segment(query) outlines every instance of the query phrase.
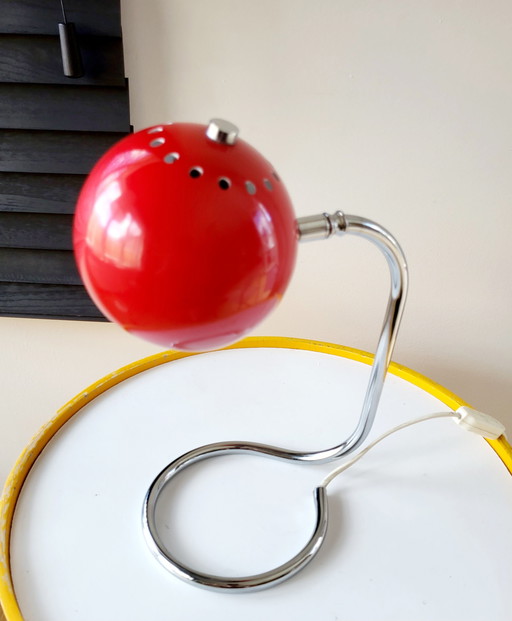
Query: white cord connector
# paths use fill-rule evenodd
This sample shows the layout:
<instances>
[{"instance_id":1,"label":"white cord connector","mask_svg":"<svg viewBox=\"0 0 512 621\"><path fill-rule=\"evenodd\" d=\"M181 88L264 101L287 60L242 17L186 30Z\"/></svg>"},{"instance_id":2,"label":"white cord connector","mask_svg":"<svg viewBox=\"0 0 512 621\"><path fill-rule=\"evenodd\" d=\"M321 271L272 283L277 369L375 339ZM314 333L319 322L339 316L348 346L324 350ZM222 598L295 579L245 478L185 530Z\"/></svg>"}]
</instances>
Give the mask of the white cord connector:
<instances>
[{"instance_id":1,"label":"white cord connector","mask_svg":"<svg viewBox=\"0 0 512 621\"><path fill-rule=\"evenodd\" d=\"M485 438L495 440L505 433L505 428L503 424L494 418L486 414L466 406L462 406L455 412L461 416L454 421L463 428L479 435Z\"/></svg>"}]
</instances>

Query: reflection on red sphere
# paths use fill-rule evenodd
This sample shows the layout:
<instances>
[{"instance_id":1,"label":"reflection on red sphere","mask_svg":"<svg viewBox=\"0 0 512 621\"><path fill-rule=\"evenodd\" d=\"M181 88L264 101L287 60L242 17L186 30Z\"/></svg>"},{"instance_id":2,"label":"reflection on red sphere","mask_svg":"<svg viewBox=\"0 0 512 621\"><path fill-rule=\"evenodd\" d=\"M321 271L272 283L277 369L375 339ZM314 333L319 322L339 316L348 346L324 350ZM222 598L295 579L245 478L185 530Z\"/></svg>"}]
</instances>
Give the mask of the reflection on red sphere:
<instances>
[{"instance_id":1,"label":"reflection on red sphere","mask_svg":"<svg viewBox=\"0 0 512 621\"><path fill-rule=\"evenodd\" d=\"M294 267L297 243L295 217L286 189L269 163L251 146L239 139L231 146L206 137L206 125L173 124L152 127L126 137L109 150L94 167L83 188L78 201L74 224L74 246L79 271L90 295L105 315L132 333L166 347L195 351L216 348L240 338L267 315L284 293Z\"/></svg>"}]
</instances>

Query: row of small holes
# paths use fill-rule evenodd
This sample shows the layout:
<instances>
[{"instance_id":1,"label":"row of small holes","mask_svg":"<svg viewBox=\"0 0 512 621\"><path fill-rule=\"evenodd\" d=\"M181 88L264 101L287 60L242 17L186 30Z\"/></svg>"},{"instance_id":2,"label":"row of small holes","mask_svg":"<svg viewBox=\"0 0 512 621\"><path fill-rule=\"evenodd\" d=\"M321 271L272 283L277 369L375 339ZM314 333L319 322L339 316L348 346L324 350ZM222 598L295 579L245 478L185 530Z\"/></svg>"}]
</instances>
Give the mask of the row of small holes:
<instances>
[{"instance_id":1,"label":"row of small holes","mask_svg":"<svg viewBox=\"0 0 512 621\"><path fill-rule=\"evenodd\" d=\"M163 159L166 164L171 164L178 160L180 156L177 152L172 152L165 155ZM219 187L224 190L228 190L231 186L231 182L229 178L225 177L221 177L218 182ZM201 167L197 166L190 170L189 174L191 178L197 178L201 177L204 171ZM250 195L254 195L256 192L256 187L254 183L250 181L246 181L245 184L246 190ZM155 148L165 144L165 138L160 137L150 141L150 146ZM269 191L273 190L272 182L266 178L263 181L264 185ZM156 127L148 130L148 134L157 133L163 131L163 127ZM275 179L279 181L278 173L272 172Z\"/></svg>"},{"instance_id":2,"label":"row of small holes","mask_svg":"<svg viewBox=\"0 0 512 621\"><path fill-rule=\"evenodd\" d=\"M202 176L204 172L202 168L197 166L188 171L191 178L196 179ZM231 180L226 177L221 177L218 181L219 187L223 190L228 190L231 186ZM164 162L171 164L175 162L180 156L178 153L174 152L164 156ZM246 181L245 183L246 191L253 196L256 192L256 187L254 183L250 181ZM263 182L265 186L269 191L273 191L273 185L269 179L265 178Z\"/></svg>"}]
</instances>

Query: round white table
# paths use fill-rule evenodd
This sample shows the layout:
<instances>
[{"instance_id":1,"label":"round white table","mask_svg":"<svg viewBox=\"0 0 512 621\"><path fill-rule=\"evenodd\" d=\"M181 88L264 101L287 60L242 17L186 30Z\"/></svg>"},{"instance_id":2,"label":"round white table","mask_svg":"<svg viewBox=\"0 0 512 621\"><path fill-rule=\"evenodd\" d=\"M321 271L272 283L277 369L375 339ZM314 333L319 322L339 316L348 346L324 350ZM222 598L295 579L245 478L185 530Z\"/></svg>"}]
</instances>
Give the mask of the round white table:
<instances>
[{"instance_id":1,"label":"round white table","mask_svg":"<svg viewBox=\"0 0 512 621\"><path fill-rule=\"evenodd\" d=\"M512 451L504 438L490 442L460 429L450 418L428 421L392 435L328 487L331 514L326 543L307 569L274 588L254 593L220 593L199 589L174 578L152 557L142 534L141 511L146 489L161 469L182 453L206 443L228 440L257 441L300 450L318 450L334 445L349 435L357 422L369 372L370 354L332 345L291 339L253 338L225 350L195 355L167 352L133 364L99 381L72 400L35 437L11 472L0 507L0 598L8 621L198 621L272 621L383 620L506 621L511 617L512 539ZM337 463L318 465L291 464L258 456L235 455L203 461L186 470L164 491L159 506L159 527L166 543L182 560L200 570L225 575L259 573L286 561L300 549L311 534L315 517L311 491ZM462 406L464 401L414 372L393 364L387 378L371 438L412 417Z\"/></svg>"}]
</instances>

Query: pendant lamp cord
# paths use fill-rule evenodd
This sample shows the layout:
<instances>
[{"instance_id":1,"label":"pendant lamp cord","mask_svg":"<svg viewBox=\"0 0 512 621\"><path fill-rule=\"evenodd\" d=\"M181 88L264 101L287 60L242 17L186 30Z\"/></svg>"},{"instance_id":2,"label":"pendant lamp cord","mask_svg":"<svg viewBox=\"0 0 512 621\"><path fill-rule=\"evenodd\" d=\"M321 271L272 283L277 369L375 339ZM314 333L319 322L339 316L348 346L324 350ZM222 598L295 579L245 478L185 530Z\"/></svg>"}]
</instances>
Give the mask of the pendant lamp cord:
<instances>
[{"instance_id":1,"label":"pendant lamp cord","mask_svg":"<svg viewBox=\"0 0 512 621\"><path fill-rule=\"evenodd\" d=\"M66 25L67 21L67 18L64 5L63 0L60 0L61 8L63 17L63 21Z\"/></svg>"}]
</instances>

